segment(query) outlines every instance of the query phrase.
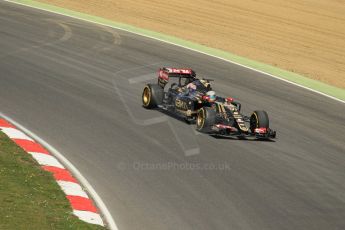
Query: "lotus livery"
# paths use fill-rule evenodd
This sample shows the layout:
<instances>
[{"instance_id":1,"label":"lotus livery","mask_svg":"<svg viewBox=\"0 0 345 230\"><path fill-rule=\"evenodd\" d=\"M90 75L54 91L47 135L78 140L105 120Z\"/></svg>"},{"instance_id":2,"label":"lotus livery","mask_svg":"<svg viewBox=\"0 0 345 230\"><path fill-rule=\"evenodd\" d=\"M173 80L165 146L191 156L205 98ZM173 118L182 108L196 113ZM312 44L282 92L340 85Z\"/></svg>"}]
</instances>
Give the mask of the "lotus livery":
<instances>
[{"instance_id":1,"label":"lotus livery","mask_svg":"<svg viewBox=\"0 0 345 230\"><path fill-rule=\"evenodd\" d=\"M180 68L167 68L165 67L158 70L158 82L155 84L147 84L144 88L142 95L142 99L143 107L147 109L157 109L169 114L180 117L190 123L196 123L196 129L200 132L218 136L231 136L246 139L268 139L276 137L276 132L269 128L269 118L267 112L260 110L255 111L249 116L241 114L241 104L230 97L223 97L216 95L211 86L212 80L203 78L199 79L192 69Z\"/></svg>"}]
</instances>

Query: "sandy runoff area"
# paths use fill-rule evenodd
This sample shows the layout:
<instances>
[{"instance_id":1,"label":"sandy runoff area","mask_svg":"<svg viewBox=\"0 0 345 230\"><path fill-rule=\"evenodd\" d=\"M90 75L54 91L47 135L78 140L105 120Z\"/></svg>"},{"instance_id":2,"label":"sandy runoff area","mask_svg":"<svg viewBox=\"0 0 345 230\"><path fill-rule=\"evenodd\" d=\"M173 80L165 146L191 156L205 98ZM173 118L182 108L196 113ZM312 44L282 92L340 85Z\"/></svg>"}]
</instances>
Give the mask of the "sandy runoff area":
<instances>
[{"instance_id":1,"label":"sandy runoff area","mask_svg":"<svg viewBox=\"0 0 345 230\"><path fill-rule=\"evenodd\" d=\"M167 1L159 0L39 0L39 1L125 23L179 37L212 47L225 50L235 54L285 69L341 88L345 88L345 0L171 0Z\"/></svg>"}]
</instances>

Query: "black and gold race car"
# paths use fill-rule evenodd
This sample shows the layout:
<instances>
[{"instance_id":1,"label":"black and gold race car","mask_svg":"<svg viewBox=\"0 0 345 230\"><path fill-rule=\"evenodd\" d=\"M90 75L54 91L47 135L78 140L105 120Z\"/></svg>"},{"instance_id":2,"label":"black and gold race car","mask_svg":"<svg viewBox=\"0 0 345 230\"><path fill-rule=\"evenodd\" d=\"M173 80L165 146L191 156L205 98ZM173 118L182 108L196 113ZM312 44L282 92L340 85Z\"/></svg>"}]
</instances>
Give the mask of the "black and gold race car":
<instances>
[{"instance_id":1,"label":"black and gold race car","mask_svg":"<svg viewBox=\"0 0 345 230\"><path fill-rule=\"evenodd\" d=\"M224 98L216 95L212 89L210 83L211 79L197 79L195 72L191 69L168 68L164 67L159 70L157 84L147 84L144 88L142 96L143 107L147 109L158 109L170 114L184 119L190 123L196 123L196 129L201 132L219 136L232 136L240 138L271 139L276 137L276 131L269 129L269 119L266 111L255 111L249 116L241 115L241 104L231 98Z\"/></svg>"}]
</instances>

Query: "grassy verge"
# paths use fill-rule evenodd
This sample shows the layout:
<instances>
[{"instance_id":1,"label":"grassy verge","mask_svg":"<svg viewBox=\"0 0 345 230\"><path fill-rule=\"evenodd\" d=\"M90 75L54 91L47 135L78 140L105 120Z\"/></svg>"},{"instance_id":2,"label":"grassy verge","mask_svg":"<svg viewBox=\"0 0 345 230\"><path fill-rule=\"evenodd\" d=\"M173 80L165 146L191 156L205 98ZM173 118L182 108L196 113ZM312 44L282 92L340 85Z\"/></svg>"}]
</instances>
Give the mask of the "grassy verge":
<instances>
[{"instance_id":1,"label":"grassy verge","mask_svg":"<svg viewBox=\"0 0 345 230\"><path fill-rule=\"evenodd\" d=\"M4 134L0 131L0 229L93 229L105 229L99 226L88 224L80 220L76 217L72 215L72 210L69 203L64 194L56 182L51 174L41 169L32 157L17 146Z\"/></svg>"}]
</instances>

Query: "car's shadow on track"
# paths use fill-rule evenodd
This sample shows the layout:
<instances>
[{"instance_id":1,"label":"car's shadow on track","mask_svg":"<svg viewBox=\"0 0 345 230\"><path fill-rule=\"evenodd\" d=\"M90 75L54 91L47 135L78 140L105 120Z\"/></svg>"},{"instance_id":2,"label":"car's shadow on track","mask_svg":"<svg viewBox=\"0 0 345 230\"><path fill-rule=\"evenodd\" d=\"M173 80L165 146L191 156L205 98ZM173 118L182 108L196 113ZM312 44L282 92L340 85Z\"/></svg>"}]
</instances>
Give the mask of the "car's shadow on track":
<instances>
[{"instance_id":1,"label":"car's shadow on track","mask_svg":"<svg viewBox=\"0 0 345 230\"><path fill-rule=\"evenodd\" d=\"M249 138L243 137L227 136L218 135L212 134L210 134L208 135L216 139L225 140L243 141L247 141L264 142L276 142L275 140L269 139L265 139Z\"/></svg>"},{"instance_id":2,"label":"car's shadow on track","mask_svg":"<svg viewBox=\"0 0 345 230\"><path fill-rule=\"evenodd\" d=\"M158 111L164 114L164 115L168 115L167 116L179 121L180 121L186 124L186 125L190 125L195 124L195 121L189 121L187 120L183 117L173 113L173 112L168 111L160 109L156 109L156 111Z\"/></svg>"}]
</instances>

